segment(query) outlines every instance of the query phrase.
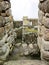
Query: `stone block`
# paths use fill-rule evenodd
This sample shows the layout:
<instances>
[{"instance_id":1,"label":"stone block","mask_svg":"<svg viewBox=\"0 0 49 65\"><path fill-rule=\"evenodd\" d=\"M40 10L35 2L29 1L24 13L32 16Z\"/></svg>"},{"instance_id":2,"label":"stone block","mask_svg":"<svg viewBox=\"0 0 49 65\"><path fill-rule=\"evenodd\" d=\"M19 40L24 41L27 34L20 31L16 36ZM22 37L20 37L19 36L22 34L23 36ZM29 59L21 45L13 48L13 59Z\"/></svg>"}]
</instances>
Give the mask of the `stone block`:
<instances>
[{"instance_id":1,"label":"stone block","mask_svg":"<svg viewBox=\"0 0 49 65\"><path fill-rule=\"evenodd\" d=\"M5 26L5 31L8 32L13 28L13 22L9 23L8 22Z\"/></svg>"},{"instance_id":2,"label":"stone block","mask_svg":"<svg viewBox=\"0 0 49 65\"><path fill-rule=\"evenodd\" d=\"M42 37L38 37L37 39L37 43L40 50L41 49L42 41Z\"/></svg>"},{"instance_id":3,"label":"stone block","mask_svg":"<svg viewBox=\"0 0 49 65\"><path fill-rule=\"evenodd\" d=\"M6 21L6 23L11 22L9 23L13 22L13 20L12 16L8 16L10 17L4 17Z\"/></svg>"},{"instance_id":4,"label":"stone block","mask_svg":"<svg viewBox=\"0 0 49 65\"><path fill-rule=\"evenodd\" d=\"M45 27L42 25L41 27L39 24L38 29L38 34L40 37L44 37L43 36L45 30Z\"/></svg>"},{"instance_id":5,"label":"stone block","mask_svg":"<svg viewBox=\"0 0 49 65\"><path fill-rule=\"evenodd\" d=\"M43 11L44 12L49 13L49 0L44 1L43 3L39 3L39 9Z\"/></svg>"},{"instance_id":6,"label":"stone block","mask_svg":"<svg viewBox=\"0 0 49 65\"><path fill-rule=\"evenodd\" d=\"M1 16L6 17L12 16L11 15L11 10L9 9L5 11L3 11L1 12Z\"/></svg>"},{"instance_id":7,"label":"stone block","mask_svg":"<svg viewBox=\"0 0 49 65\"><path fill-rule=\"evenodd\" d=\"M49 41L49 29L47 29L44 31L43 38L44 36L44 40Z\"/></svg>"},{"instance_id":8,"label":"stone block","mask_svg":"<svg viewBox=\"0 0 49 65\"><path fill-rule=\"evenodd\" d=\"M1 13L1 16L6 17L6 13L4 12L5 13Z\"/></svg>"},{"instance_id":9,"label":"stone block","mask_svg":"<svg viewBox=\"0 0 49 65\"><path fill-rule=\"evenodd\" d=\"M47 28L49 28L49 18L45 17L44 27L45 26Z\"/></svg>"},{"instance_id":10,"label":"stone block","mask_svg":"<svg viewBox=\"0 0 49 65\"><path fill-rule=\"evenodd\" d=\"M5 31L4 27L1 27L0 30L0 39L2 39L4 35Z\"/></svg>"},{"instance_id":11,"label":"stone block","mask_svg":"<svg viewBox=\"0 0 49 65\"><path fill-rule=\"evenodd\" d=\"M41 59L44 59L49 60L49 41L45 41L42 37L42 41L41 52Z\"/></svg>"},{"instance_id":12,"label":"stone block","mask_svg":"<svg viewBox=\"0 0 49 65\"><path fill-rule=\"evenodd\" d=\"M4 27L6 22L4 17L0 16L0 27Z\"/></svg>"},{"instance_id":13,"label":"stone block","mask_svg":"<svg viewBox=\"0 0 49 65\"><path fill-rule=\"evenodd\" d=\"M0 1L0 13L2 10L2 5Z\"/></svg>"},{"instance_id":14,"label":"stone block","mask_svg":"<svg viewBox=\"0 0 49 65\"><path fill-rule=\"evenodd\" d=\"M49 18L49 13L45 13L45 17Z\"/></svg>"},{"instance_id":15,"label":"stone block","mask_svg":"<svg viewBox=\"0 0 49 65\"><path fill-rule=\"evenodd\" d=\"M9 17L10 22L13 22L13 16L11 14Z\"/></svg>"},{"instance_id":16,"label":"stone block","mask_svg":"<svg viewBox=\"0 0 49 65\"><path fill-rule=\"evenodd\" d=\"M6 10L6 16L9 16L7 17L11 16L11 9L7 9L9 10Z\"/></svg>"},{"instance_id":17,"label":"stone block","mask_svg":"<svg viewBox=\"0 0 49 65\"><path fill-rule=\"evenodd\" d=\"M38 19L41 24L43 24L44 12L43 13L40 9L38 12L39 19Z\"/></svg>"},{"instance_id":18,"label":"stone block","mask_svg":"<svg viewBox=\"0 0 49 65\"><path fill-rule=\"evenodd\" d=\"M10 3L6 1L2 1L1 6L2 4L2 10L6 10L10 8L11 8L11 4Z\"/></svg>"}]
</instances>

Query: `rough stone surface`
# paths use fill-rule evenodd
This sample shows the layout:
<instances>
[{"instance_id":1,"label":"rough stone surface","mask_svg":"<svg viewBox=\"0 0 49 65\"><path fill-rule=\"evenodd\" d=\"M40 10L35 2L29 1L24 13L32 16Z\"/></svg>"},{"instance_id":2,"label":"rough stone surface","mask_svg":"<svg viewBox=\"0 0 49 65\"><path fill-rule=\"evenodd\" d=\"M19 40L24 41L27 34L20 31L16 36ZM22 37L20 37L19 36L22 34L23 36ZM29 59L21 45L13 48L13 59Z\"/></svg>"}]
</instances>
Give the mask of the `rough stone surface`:
<instances>
[{"instance_id":1,"label":"rough stone surface","mask_svg":"<svg viewBox=\"0 0 49 65\"><path fill-rule=\"evenodd\" d=\"M44 1L43 3L39 3L39 9L43 11L44 12L45 12L49 13L49 0Z\"/></svg>"},{"instance_id":2,"label":"rough stone surface","mask_svg":"<svg viewBox=\"0 0 49 65\"><path fill-rule=\"evenodd\" d=\"M47 28L49 28L49 18L45 18L44 26Z\"/></svg>"},{"instance_id":3,"label":"rough stone surface","mask_svg":"<svg viewBox=\"0 0 49 65\"><path fill-rule=\"evenodd\" d=\"M2 39L5 34L5 31L4 27L1 27L0 30L0 41Z\"/></svg>"},{"instance_id":4,"label":"rough stone surface","mask_svg":"<svg viewBox=\"0 0 49 65\"><path fill-rule=\"evenodd\" d=\"M40 2L39 2L39 10L41 10L44 13L44 17L41 12L39 11L39 14L38 15L39 15L39 21L38 21L40 23L42 22L43 24L42 25L39 24L39 26L38 26L38 45L40 50L40 54L41 54L41 60L49 60L49 0L39 0ZM42 15L40 18L40 15ZM40 22L40 21L42 21Z\"/></svg>"},{"instance_id":5,"label":"rough stone surface","mask_svg":"<svg viewBox=\"0 0 49 65\"><path fill-rule=\"evenodd\" d=\"M45 30L43 35L45 40L48 41L49 41L49 29L47 29Z\"/></svg>"},{"instance_id":6,"label":"rough stone surface","mask_svg":"<svg viewBox=\"0 0 49 65\"><path fill-rule=\"evenodd\" d=\"M4 17L0 16L0 27L4 27L6 22Z\"/></svg>"},{"instance_id":7,"label":"rough stone surface","mask_svg":"<svg viewBox=\"0 0 49 65\"><path fill-rule=\"evenodd\" d=\"M43 13L40 9L38 12L39 18L40 19L38 19L41 24L43 24L43 23L44 11Z\"/></svg>"},{"instance_id":8,"label":"rough stone surface","mask_svg":"<svg viewBox=\"0 0 49 65\"><path fill-rule=\"evenodd\" d=\"M2 3L2 10L6 10L10 8L11 6L11 4L10 3L6 1L2 1L1 5Z\"/></svg>"},{"instance_id":9,"label":"rough stone surface","mask_svg":"<svg viewBox=\"0 0 49 65\"><path fill-rule=\"evenodd\" d=\"M10 10L11 6L10 0L0 0L0 60L3 61L7 59L9 55L13 50L15 43L15 38L17 37L15 31L14 33L13 24L13 18L11 14L11 8Z\"/></svg>"}]
</instances>

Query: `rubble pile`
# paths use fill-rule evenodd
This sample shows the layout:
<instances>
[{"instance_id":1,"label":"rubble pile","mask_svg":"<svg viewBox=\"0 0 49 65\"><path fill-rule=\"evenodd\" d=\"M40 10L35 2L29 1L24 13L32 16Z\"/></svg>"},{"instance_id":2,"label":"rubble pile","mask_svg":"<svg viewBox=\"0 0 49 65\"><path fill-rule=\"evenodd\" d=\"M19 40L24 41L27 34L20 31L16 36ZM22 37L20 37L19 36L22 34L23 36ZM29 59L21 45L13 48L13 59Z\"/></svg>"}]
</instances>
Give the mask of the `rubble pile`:
<instances>
[{"instance_id":1,"label":"rubble pile","mask_svg":"<svg viewBox=\"0 0 49 65\"><path fill-rule=\"evenodd\" d=\"M39 15L38 24L38 45L40 49L41 55L41 59L44 60L49 60L49 0L39 0L39 8L38 17Z\"/></svg>"},{"instance_id":2,"label":"rubble pile","mask_svg":"<svg viewBox=\"0 0 49 65\"><path fill-rule=\"evenodd\" d=\"M2 61L7 59L7 58L12 51L14 46L16 35L16 34L13 29L13 18L11 12L11 5L10 0L0 0L0 62L2 59Z\"/></svg>"}]
</instances>

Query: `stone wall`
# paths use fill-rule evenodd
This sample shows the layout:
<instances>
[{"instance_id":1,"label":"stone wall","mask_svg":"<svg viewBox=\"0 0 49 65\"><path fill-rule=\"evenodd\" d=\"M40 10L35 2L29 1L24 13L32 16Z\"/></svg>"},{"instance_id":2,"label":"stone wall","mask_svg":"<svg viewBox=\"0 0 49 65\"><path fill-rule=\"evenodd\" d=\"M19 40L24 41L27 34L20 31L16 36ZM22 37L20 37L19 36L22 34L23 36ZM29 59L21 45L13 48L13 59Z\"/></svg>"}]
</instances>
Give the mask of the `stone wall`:
<instances>
[{"instance_id":1,"label":"stone wall","mask_svg":"<svg viewBox=\"0 0 49 65\"><path fill-rule=\"evenodd\" d=\"M16 35L16 34L13 29L13 18L11 12L11 5L10 0L0 0L0 62L2 59L2 61L6 60L9 55L12 51L14 46Z\"/></svg>"},{"instance_id":2,"label":"stone wall","mask_svg":"<svg viewBox=\"0 0 49 65\"><path fill-rule=\"evenodd\" d=\"M0 0L0 61L4 61L7 60L9 57L13 57L12 54L15 56L16 56L18 50L18 52L21 52L21 53L18 53L23 56L23 55L28 55L31 54L32 56L33 54L38 54L39 51L39 49L37 44L37 37L39 36L37 35L37 30L34 30L36 27L35 28L32 28L32 26L30 25L30 21L28 21L28 19L24 19L25 22L27 21L26 25L27 24L27 27L26 26L23 26L23 22L22 21L21 22L13 22L13 18L11 13L11 3L10 3L10 0ZM22 42L17 42L17 39L21 39ZM26 32L25 30L26 27L29 31ZM28 24L29 24L29 27L28 27ZM24 38L22 39L22 38ZM16 23L16 24L15 24ZM25 31L25 32L24 31ZM26 33L26 34L25 34ZM24 36L24 37L23 37ZM19 40L18 41L19 41ZM16 44L15 44L16 43Z\"/></svg>"},{"instance_id":3,"label":"stone wall","mask_svg":"<svg viewBox=\"0 0 49 65\"><path fill-rule=\"evenodd\" d=\"M49 0L39 0L39 4L38 8L39 6L38 17L39 15L38 24L38 45L40 49L41 55L41 59L43 60L47 59L45 60L49 60Z\"/></svg>"}]
</instances>

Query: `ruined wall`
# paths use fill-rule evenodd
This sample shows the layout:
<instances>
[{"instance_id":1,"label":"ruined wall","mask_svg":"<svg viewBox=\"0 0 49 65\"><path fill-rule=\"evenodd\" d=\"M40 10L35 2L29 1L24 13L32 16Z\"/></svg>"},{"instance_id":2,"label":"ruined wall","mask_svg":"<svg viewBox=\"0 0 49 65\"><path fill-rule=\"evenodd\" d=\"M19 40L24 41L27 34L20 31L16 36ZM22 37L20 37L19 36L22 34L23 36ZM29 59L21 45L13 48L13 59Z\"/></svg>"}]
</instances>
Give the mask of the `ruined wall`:
<instances>
[{"instance_id":1,"label":"ruined wall","mask_svg":"<svg viewBox=\"0 0 49 65\"><path fill-rule=\"evenodd\" d=\"M39 4L38 8L39 6L38 17L39 15L38 24L38 45L40 49L41 55L41 59L43 60L44 59L49 60L49 53L48 55L49 51L48 52L49 48L49 0L39 0Z\"/></svg>"}]
</instances>

